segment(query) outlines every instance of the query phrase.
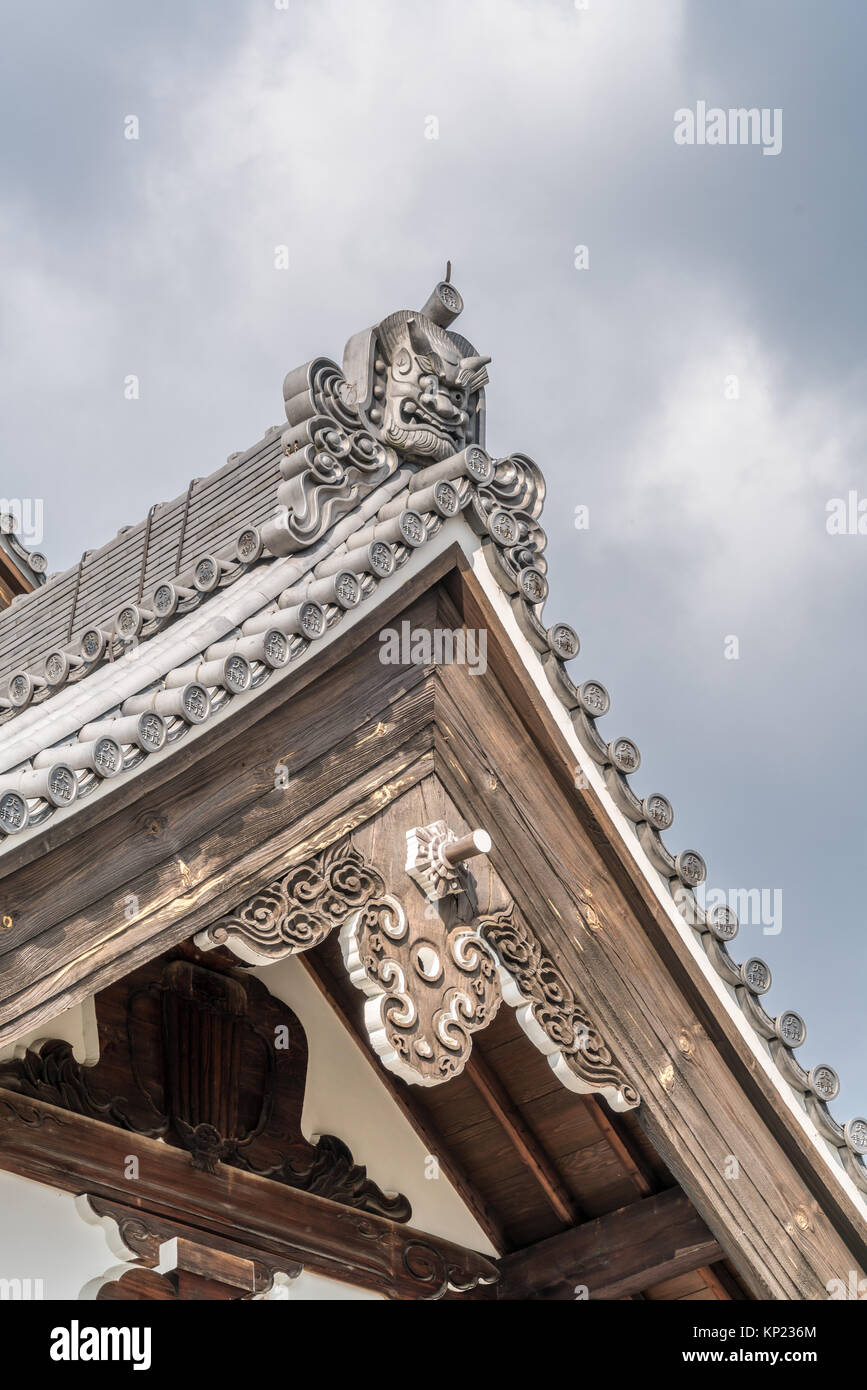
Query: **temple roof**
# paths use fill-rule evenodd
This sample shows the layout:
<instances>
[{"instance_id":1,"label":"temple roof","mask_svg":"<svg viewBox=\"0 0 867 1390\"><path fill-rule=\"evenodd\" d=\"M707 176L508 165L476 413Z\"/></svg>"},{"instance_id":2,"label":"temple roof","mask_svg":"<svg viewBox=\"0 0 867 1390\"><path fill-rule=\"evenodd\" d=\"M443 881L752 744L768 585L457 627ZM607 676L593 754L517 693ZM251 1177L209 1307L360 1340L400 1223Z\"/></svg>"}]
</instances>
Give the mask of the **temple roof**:
<instances>
[{"instance_id":1,"label":"temple roof","mask_svg":"<svg viewBox=\"0 0 867 1390\"><path fill-rule=\"evenodd\" d=\"M739 964L729 950L739 927L731 907L703 910L693 892L706 876L704 858L694 850L671 851L663 840L675 818L666 797L634 788L641 758L635 742L605 729L610 696L596 678L574 683L566 667L580 647L572 627L547 621L545 536L539 523L546 487L537 465L523 454L493 460L484 449L485 359L449 327L463 304L448 280L439 284L422 310L393 315L349 341L342 368L321 357L288 374L283 387L288 427L273 427L254 446L149 515L0 615L0 863L24 839L38 840L44 825L73 818L82 800L109 795L113 786L197 737L197 731L256 700L258 692L311 658L353 616L421 570L428 557L455 543L462 548L512 627L516 658L566 728L582 778L602 796L624 844L686 936L699 943L721 1007L739 1014L761 1063L788 1094L791 1113L862 1211L867 1189L867 1120L838 1123L827 1108L839 1091L838 1077L827 1064L804 1070L794 1055L807 1034L802 1018L790 1010L771 1019L761 1002L772 981L768 966L756 957Z\"/></svg>"}]
</instances>

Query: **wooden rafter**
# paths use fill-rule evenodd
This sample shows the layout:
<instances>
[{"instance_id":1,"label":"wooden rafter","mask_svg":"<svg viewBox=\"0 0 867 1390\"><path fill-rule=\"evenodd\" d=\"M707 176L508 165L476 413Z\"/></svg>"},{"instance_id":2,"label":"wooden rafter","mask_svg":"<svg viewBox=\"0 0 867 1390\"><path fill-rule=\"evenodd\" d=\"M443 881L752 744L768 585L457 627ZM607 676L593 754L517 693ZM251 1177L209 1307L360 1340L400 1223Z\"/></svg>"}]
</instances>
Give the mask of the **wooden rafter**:
<instances>
[{"instance_id":1,"label":"wooden rafter","mask_svg":"<svg viewBox=\"0 0 867 1390\"><path fill-rule=\"evenodd\" d=\"M525 1121L478 1047L466 1065L465 1072L506 1134L511 1144L523 1163L532 1174L555 1213L565 1224L574 1225L581 1219L581 1210L561 1179L551 1158Z\"/></svg>"},{"instance_id":2,"label":"wooden rafter","mask_svg":"<svg viewBox=\"0 0 867 1390\"><path fill-rule=\"evenodd\" d=\"M635 1184L637 1192L643 1197L653 1193L657 1185L650 1167L629 1134L622 1120L605 1109L595 1096L586 1097L586 1104L600 1130L604 1135ZM697 1271L718 1300L727 1301L732 1297L725 1284L715 1271L708 1265L699 1267Z\"/></svg>"}]
</instances>

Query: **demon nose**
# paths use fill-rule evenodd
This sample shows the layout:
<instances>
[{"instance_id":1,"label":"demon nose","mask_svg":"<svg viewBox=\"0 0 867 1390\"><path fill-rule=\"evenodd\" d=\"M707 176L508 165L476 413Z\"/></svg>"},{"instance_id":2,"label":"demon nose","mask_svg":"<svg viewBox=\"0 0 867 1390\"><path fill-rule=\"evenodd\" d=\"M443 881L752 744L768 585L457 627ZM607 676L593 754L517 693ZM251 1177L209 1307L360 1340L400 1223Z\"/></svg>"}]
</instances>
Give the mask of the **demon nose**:
<instances>
[{"instance_id":1,"label":"demon nose","mask_svg":"<svg viewBox=\"0 0 867 1390\"><path fill-rule=\"evenodd\" d=\"M435 399L432 403L436 411L443 419L453 420L460 416L461 412L451 399L448 393L440 391L436 395Z\"/></svg>"}]
</instances>

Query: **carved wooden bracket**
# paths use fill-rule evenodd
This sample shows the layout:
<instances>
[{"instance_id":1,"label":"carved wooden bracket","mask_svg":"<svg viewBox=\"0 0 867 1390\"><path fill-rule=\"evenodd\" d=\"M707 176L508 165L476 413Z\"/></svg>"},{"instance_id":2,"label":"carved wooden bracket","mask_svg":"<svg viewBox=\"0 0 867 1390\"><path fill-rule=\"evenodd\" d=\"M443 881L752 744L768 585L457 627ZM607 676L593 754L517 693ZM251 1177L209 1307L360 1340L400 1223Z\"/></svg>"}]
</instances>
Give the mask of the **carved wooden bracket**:
<instances>
[{"instance_id":1,"label":"carved wooden bracket","mask_svg":"<svg viewBox=\"0 0 867 1390\"><path fill-rule=\"evenodd\" d=\"M379 874L346 839L288 871L254 894L232 914L221 918L195 937L196 945L205 951L224 944L240 959L250 964L261 965L315 947L335 928L377 896L385 895L385 886Z\"/></svg>"}]
</instances>

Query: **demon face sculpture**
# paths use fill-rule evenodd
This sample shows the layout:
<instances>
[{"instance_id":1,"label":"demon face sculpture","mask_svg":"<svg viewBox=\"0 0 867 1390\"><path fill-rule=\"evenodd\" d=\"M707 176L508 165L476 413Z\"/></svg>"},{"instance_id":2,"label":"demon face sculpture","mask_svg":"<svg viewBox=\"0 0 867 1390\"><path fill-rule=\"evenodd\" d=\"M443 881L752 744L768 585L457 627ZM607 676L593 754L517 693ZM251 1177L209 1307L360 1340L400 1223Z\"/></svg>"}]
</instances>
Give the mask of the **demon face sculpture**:
<instances>
[{"instance_id":1,"label":"demon face sculpture","mask_svg":"<svg viewBox=\"0 0 867 1390\"><path fill-rule=\"evenodd\" d=\"M375 394L381 403L382 418L379 427L382 440L405 456L441 460L460 451L474 440L474 418L479 392L488 380L486 365L491 359L472 354L470 345L423 315L404 311L390 316L379 325L378 338L381 354L376 363L377 388Z\"/></svg>"}]
</instances>

